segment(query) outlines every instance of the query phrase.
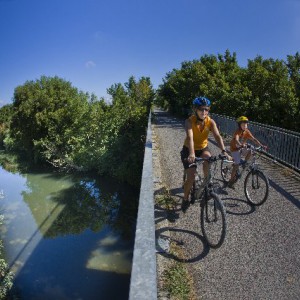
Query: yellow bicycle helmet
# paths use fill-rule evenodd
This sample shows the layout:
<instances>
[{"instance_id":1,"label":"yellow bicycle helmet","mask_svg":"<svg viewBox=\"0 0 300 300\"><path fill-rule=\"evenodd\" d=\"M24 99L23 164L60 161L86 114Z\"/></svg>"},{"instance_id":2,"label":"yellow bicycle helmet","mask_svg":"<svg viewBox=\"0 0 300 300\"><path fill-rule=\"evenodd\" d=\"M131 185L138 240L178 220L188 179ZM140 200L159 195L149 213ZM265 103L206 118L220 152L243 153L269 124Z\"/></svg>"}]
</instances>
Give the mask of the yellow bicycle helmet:
<instances>
[{"instance_id":1,"label":"yellow bicycle helmet","mask_svg":"<svg viewBox=\"0 0 300 300\"><path fill-rule=\"evenodd\" d=\"M237 123L239 123L243 122L248 123L249 122L248 118L244 116L239 116L241 117L237 118L236 122L237 120Z\"/></svg>"}]
</instances>

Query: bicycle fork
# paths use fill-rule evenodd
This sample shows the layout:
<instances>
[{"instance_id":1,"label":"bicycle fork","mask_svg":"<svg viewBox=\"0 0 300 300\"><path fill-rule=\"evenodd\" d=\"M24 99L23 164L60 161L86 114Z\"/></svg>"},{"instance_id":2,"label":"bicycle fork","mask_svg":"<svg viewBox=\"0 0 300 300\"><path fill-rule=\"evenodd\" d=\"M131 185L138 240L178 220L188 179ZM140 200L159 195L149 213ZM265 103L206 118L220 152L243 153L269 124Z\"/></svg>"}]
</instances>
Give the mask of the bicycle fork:
<instances>
[{"instance_id":1,"label":"bicycle fork","mask_svg":"<svg viewBox=\"0 0 300 300\"><path fill-rule=\"evenodd\" d=\"M213 201L213 205L212 203L210 204L214 206L212 207L214 208L209 207L208 202L211 197L210 198L210 194L209 196L210 191L208 191L207 187L205 187L204 196L205 197L204 201L201 202L201 208L204 209L205 209L206 222L209 223L215 222L218 220L218 216L217 209L216 201ZM209 213L209 211L213 211L213 213Z\"/></svg>"}]
</instances>

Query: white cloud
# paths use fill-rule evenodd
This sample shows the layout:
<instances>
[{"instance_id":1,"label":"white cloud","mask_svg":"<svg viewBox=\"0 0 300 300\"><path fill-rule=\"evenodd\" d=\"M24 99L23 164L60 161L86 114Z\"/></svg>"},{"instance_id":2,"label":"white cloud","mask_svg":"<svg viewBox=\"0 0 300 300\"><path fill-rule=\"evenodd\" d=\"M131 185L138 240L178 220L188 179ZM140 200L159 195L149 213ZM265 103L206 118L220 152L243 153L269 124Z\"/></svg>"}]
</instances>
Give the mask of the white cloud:
<instances>
[{"instance_id":1,"label":"white cloud","mask_svg":"<svg viewBox=\"0 0 300 300\"><path fill-rule=\"evenodd\" d=\"M85 67L89 69L89 68L93 68L97 66L96 65L93 61L89 60L91 61L88 61L85 63Z\"/></svg>"}]
</instances>

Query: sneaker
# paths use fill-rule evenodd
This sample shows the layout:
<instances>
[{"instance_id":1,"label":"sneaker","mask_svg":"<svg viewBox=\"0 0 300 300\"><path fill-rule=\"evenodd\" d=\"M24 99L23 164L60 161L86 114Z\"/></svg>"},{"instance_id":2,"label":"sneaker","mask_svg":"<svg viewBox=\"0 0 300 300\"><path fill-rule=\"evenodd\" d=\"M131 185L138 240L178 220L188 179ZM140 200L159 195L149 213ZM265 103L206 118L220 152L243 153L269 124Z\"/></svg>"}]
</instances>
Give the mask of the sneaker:
<instances>
[{"instance_id":1,"label":"sneaker","mask_svg":"<svg viewBox=\"0 0 300 300\"><path fill-rule=\"evenodd\" d=\"M185 213L188 208L190 204L190 201L188 200L184 200L182 201L181 210Z\"/></svg>"}]
</instances>

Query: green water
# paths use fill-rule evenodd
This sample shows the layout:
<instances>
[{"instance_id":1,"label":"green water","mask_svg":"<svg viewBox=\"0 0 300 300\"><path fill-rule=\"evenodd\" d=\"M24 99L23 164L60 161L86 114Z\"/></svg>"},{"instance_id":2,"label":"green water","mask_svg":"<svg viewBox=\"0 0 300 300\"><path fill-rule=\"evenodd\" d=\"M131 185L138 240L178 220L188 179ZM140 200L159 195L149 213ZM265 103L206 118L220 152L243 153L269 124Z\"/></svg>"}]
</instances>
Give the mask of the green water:
<instances>
[{"instance_id":1,"label":"green water","mask_svg":"<svg viewBox=\"0 0 300 300\"><path fill-rule=\"evenodd\" d=\"M89 176L48 173L12 174L0 168L0 212L4 217L4 224L0 227L1 235L4 245L4 253L11 269L15 274L13 291L21 299L112 299L128 299L131 265L134 241L134 236L138 191L110 179Z\"/></svg>"}]
</instances>

